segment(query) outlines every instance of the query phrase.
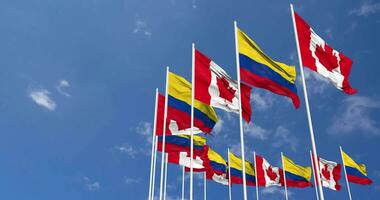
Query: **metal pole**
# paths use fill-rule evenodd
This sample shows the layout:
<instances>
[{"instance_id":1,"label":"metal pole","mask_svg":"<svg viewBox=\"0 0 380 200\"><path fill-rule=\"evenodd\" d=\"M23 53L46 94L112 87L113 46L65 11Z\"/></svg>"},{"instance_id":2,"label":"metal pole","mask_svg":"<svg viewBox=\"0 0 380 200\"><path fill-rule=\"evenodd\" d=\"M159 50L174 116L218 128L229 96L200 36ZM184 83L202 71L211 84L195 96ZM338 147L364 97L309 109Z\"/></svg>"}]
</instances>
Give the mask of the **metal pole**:
<instances>
[{"instance_id":1,"label":"metal pole","mask_svg":"<svg viewBox=\"0 0 380 200\"><path fill-rule=\"evenodd\" d=\"M155 142L156 126L156 117L157 113L158 97L158 88L156 88L155 95L155 103L154 120L153 124L152 141L151 159L150 173L149 186L149 195L148 199L151 199L152 193L153 182L152 184L153 177L153 167L154 157L155 151L154 153L155 147Z\"/></svg>"},{"instance_id":2,"label":"metal pole","mask_svg":"<svg viewBox=\"0 0 380 200\"><path fill-rule=\"evenodd\" d=\"M244 200L247 200L247 196L246 177L245 160L244 141L243 126L241 98L242 94L241 96L240 77L240 66L239 55L238 46L237 27L237 23L238 22L234 21L235 42L235 44L236 62L237 76L238 89L239 97L239 115L240 135L241 150L242 158L242 163L243 183L243 192Z\"/></svg>"},{"instance_id":3,"label":"metal pole","mask_svg":"<svg viewBox=\"0 0 380 200\"><path fill-rule=\"evenodd\" d=\"M193 133L194 125L194 99L195 83L195 79L194 75L195 71L195 45L196 44L192 43L192 90L191 99L191 128L190 132L191 136L191 142L190 147L191 145L190 165L190 200L193 200L193 153L194 155L193 148L193 141L194 137Z\"/></svg>"},{"instance_id":4,"label":"metal pole","mask_svg":"<svg viewBox=\"0 0 380 200\"><path fill-rule=\"evenodd\" d=\"M206 172L204 172L204 200L208 199L207 198L207 183L206 176Z\"/></svg>"},{"instance_id":5,"label":"metal pole","mask_svg":"<svg viewBox=\"0 0 380 200\"><path fill-rule=\"evenodd\" d=\"M163 200L163 188L164 174L165 154L165 147L166 129L166 123L167 113L168 95L168 83L169 67L167 67L166 70L166 78L165 95L165 99L164 116L163 132L162 147L161 162L161 166L160 185L160 191L159 200Z\"/></svg>"},{"instance_id":6,"label":"metal pole","mask_svg":"<svg viewBox=\"0 0 380 200\"><path fill-rule=\"evenodd\" d=\"M184 200L184 196L185 188L184 190L185 178L185 166L183 166L182 171L182 200Z\"/></svg>"},{"instance_id":7,"label":"metal pole","mask_svg":"<svg viewBox=\"0 0 380 200\"><path fill-rule=\"evenodd\" d=\"M253 155L254 153L254 162L255 174L255 178L256 192L256 199L259 200L258 183L257 173L255 172L257 172L256 168L257 170L256 163L256 154L254 151Z\"/></svg>"},{"instance_id":8,"label":"metal pole","mask_svg":"<svg viewBox=\"0 0 380 200\"><path fill-rule=\"evenodd\" d=\"M151 200L155 199L154 198L155 188L155 184L156 168L157 152L157 144L158 136L155 136L154 139L155 148L154 153L153 169L152 185L152 189Z\"/></svg>"},{"instance_id":9,"label":"metal pole","mask_svg":"<svg viewBox=\"0 0 380 200\"><path fill-rule=\"evenodd\" d=\"M165 171L164 186L164 200L166 200L167 194L166 196L167 182L167 174L168 160L168 155L166 152L165 155L166 153L165 158Z\"/></svg>"},{"instance_id":10,"label":"metal pole","mask_svg":"<svg viewBox=\"0 0 380 200\"><path fill-rule=\"evenodd\" d=\"M286 168L285 170L284 163L283 154L281 151L281 157L283 169L284 186L285 190L285 196L286 200L288 200L287 185L286 181L286 177L285 172L286 174Z\"/></svg>"},{"instance_id":11,"label":"metal pole","mask_svg":"<svg viewBox=\"0 0 380 200\"><path fill-rule=\"evenodd\" d=\"M306 108L307 115L309 128L312 146L313 154L313 158L316 164L319 161L315 160L317 159L317 152L314 135L312 122L308 98L306 85L304 75L303 67L300 49L299 44L298 36L297 32L295 19L293 6L294 5L290 4L294 30L298 53L299 62L299 66L301 74L302 84L303 85L304 97ZM320 171L317 167L316 169L317 179L320 196L320 200L324 200L323 190L321 185L320 176Z\"/></svg>"},{"instance_id":12,"label":"metal pole","mask_svg":"<svg viewBox=\"0 0 380 200\"><path fill-rule=\"evenodd\" d=\"M228 177L230 178L228 178L229 194L229 200L232 200L232 196L231 191L232 188L230 187L232 187L231 182L231 174L230 159L230 152L228 147L228 171L229 175Z\"/></svg>"},{"instance_id":13,"label":"metal pole","mask_svg":"<svg viewBox=\"0 0 380 200\"><path fill-rule=\"evenodd\" d=\"M346 180L347 187L349 196L349 200L352 200L352 198L349 184L346 171L345 163L343 157L343 153L341 145L340 148L341 157L344 169L344 172Z\"/></svg>"},{"instance_id":14,"label":"metal pole","mask_svg":"<svg viewBox=\"0 0 380 200\"><path fill-rule=\"evenodd\" d=\"M319 200L318 189L316 178L315 169L314 170L315 166L313 160L313 158L311 150L310 151L310 157L312 165L312 166L314 177L313 176L315 187L316 196L317 200ZM319 163L318 166L319 168Z\"/></svg>"}]
</instances>

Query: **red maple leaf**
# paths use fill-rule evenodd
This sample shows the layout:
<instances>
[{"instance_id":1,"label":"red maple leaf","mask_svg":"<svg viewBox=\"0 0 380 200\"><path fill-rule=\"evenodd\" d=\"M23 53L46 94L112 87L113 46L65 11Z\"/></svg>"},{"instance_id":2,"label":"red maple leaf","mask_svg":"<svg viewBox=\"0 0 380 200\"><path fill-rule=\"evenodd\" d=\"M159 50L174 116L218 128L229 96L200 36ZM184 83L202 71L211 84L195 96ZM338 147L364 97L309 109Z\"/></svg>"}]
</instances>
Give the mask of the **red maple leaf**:
<instances>
[{"instance_id":1,"label":"red maple leaf","mask_svg":"<svg viewBox=\"0 0 380 200\"><path fill-rule=\"evenodd\" d=\"M274 179L275 181L277 177L277 173L273 172L272 167L273 166L269 166L269 167L266 171L267 175L270 179L274 181Z\"/></svg>"}]
</instances>

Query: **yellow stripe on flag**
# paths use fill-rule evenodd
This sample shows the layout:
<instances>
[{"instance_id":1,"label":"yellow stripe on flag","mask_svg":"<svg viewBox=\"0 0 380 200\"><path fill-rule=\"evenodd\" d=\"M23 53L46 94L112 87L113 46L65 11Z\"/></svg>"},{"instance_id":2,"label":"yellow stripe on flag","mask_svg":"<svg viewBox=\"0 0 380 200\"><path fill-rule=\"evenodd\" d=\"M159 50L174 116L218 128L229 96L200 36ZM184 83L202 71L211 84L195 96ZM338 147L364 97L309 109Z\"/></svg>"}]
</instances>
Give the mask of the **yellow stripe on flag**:
<instances>
[{"instance_id":1,"label":"yellow stripe on flag","mask_svg":"<svg viewBox=\"0 0 380 200\"><path fill-rule=\"evenodd\" d=\"M242 159L236 156L232 153L230 152L229 158L230 160L230 167L238 170L242 171ZM245 166L246 174L248 174L254 176L255 176L255 172L253 164L247 161L245 161Z\"/></svg>"},{"instance_id":2,"label":"yellow stripe on flag","mask_svg":"<svg viewBox=\"0 0 380 200\"><path fill-rule=\"evenodd\" d=\"M311 168L309 167L304 167L296 164L291 160L285 156L283 156L284 166L283 166L285 171L289 172L295 175L297 175L303 177L307 180L310 181L311 175Z\"/></svg>"},{"instance_id":3,"label":"yellow stripe on flag","mask_svg":"<svg viewBox=\"0 0 380 200\"><path fill-rule=\"evenodd\" d=\"M208 150L208 158L213 161L221 164L226 165L226 162L224 158L219 154L210 148Z\"/></svg>"},{"instance_id":4,"label":"yellow stripe on flag","mask_svg":"<svg viewBox=\"0 0 380 200\"><path fill-rule=\"evenodd\" d=\"M206 139L203 137L197 135L193 135L194 143L194 145L201 146L207 145L206 144ZM191 138L191 136L189 135L178 134L180 135L176 135L174 136L185 138L190 140Z\"/></svg>"},{"instance_id":5,"label":"yellow stripe on flag","mask_svg":"<svg viewBox=\"0 0 380 200\"><path fill-rule=\"evenodd\" d=\"M274 71L276 72L285 79L294 84L296 79L296 71L295 66L290 66L283 63L279 62L273 60L263 52L260 48L251 38L238 28L237 30L238 40L238 49L239 53L244 55L261 64L265 65L270 68Z\"/></svg>"},{"instance_id":6,"label":"yellow stripe on flag","mask_svg":"<svg viewBox=\"0 0 380 200\"><path fill-rule=\"evenodd\" d=\"M364 175L367 176L366 167L364 164L358 164L349 156L343 151L342 150L343 159L345 166L351 167L356 169Z\"/></svg>"},{"instance_id":7,"label":"yellow stripe on flag","mask_svg":"<svg viewBox=\"0 0 380 200\"><path fill-rule=\"evenodd\" d=\"M169 81L168 90L168 94L173 97L186 103L191 106L191 97L192 87L190 83L184 78L171 72L169 72L169 78L168 83ZM194 100L194 108L196 108L206 115L212 120L215 122L219 121L218 120L217 116L214 110L211 106L205 104L195 99Z\"/></svg>"}]
</instances>

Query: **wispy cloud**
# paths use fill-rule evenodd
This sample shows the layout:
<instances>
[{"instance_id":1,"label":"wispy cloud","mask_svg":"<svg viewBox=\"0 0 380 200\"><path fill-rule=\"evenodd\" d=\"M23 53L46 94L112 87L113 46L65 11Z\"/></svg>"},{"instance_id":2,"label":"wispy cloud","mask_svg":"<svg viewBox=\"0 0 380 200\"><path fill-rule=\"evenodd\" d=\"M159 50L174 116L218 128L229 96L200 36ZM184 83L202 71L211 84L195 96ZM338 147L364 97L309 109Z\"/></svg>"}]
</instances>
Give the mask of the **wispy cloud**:
<instances>
[{"instance_id":1,"label":"wispy cloud","mask_svg":"<svg viewBox=\"0 0 380 200\"><path fill-rule=\"evenodd\" d=\"M315 72L312 71L308 69L305 69L304 72L305 78L307 81L307 90L313 94L323 94L328 87L330 83L329 84L329 80L328 80ZM302 80L300 79L299 79L300 81Z\"/></svg>"},{"instance_id":2,"label":"wispy cloud","mask_svg":"<svg viewBox=\"0 0 380 200\"><path fill-rule=\"evenodd\" d=\"M274 98L273 94L269 93L270 92L255 90L251 95L251 102L253 103L253 107L255 111L265 111L271 107L273 107L272 106L274 102Z\"/></svg>"},{"instance_id":3,"label":"wispy cloud","mask_svg":"<svg viewBox=\"0 0 380 200\"><path fill-rule=\"evenodd\" d=\"M217 135L221 133L223 129L224 120L219 117L219 120L215 125L213 129L213 133L215 133Z\"/></svg>"},{"instance_id":4,"label":"wispy cloud","mask_svg":"<svg viewBox=\"0 0 380 200\"><path fill-rule=\"evenodd\" d=\"M360 96L350 96L343 101L344 106L340 110L333 118L332 123L329 127L327 131L328 133L337 135L350 133L356 130L360 130L360 133L365 133L373 135L380 135L380 127L379 123L371 117L371 113L376 110L378 111L380 108L380 101L368 97Z\"/></svg>"},{"instance_id":5,"label":"wispy cloud","mask_svg":"<svg viewBox=\"0 0 380 200\"><path fill-rule=\"evenodd\" d=\"M36 104L45 108L48 110L53 111L56 109L56 104L51 98L49 95L51 94L48 90L41 88L39 89L30 89L29 94L29 96Z\"/></svg>"},{"instance_id":6,"label":"wispy cloud","mask_svg":"<svg viewBox=\"0 0 380 200\"><path fill-rule=\"evenodd\" d=\"M83 180L85 185L85 189L89 191L96 191L100 189L100 183L97 181L92 181L89 177L85 176L84 175Z\"/></svg>"},{"instance_id":7,"label":"wispy cloud","mask_svg":"<svg viewBox=\"0 0 380 200\"><path fill-rule=\"evenodd\" d=\"M115 149L121 153L125 154L132 158L136 158L135 157L138 152L134 147L128 144L122 144L124 145L115 146Z\"/></svg>"},{"instance_id":8,"label":"wispy cloud","mask_svg":"<svg viewBox=\"0 0 380 200\"><path fill-rule=\"evenodd\" d=\"M289 146L292 151L296 151L299 140L286 128L282 126L277 127L277 128L273 137L273 141L272 146L277 148L283 146Z\"/></svg>"},{"instance_id":9,"label":"wispy cloud","mask_svg":"<svg viewBox=\"0 0 380 200\"><path fill-rule=\"evenodd\" d=\"M147 141L150 145L152 142L152 137L153 131L152 124L148 122L140 122L138 126L136 127L135 131L139 134L146 138Z\"/></svg>"},{"instance_id":10,"label":"wispy cloud","mask_svg":"<svg viewBox=\"0 0 380 200\"><path fill-rule=\"evenodd\" d=\"M266 140L268 137L270 133L269 131L253 123L248 123L250 124L244 124L244 133L245 133L249 136L254 138L262 140Z\"/></svg>"},{"instance_id":11,"label":"wispy cloud","mask_svg":"<svg viewBox=\"0 0 380 200\"><path fill-rule=\"evenodd\" d=\"M56 87L57 91L62 95L68 97L72 96L71 95L63 90L65 90L65 89L70 87L70 85L68 81L66 80L60 80L57 86Z\"/></svg>"},{"instance_id":12,"label":"wispy cloud","mask_svg":"<svg viewBox=\"0 0 380 200\"><path fill-rule=\"evenodd\" d=\"M380 3L373 3L370 1L363 1L359 7L360 8L353 9L349 11L349 14L360 16L367 16L371 14L374 14L380 11Z\"/></svg>"},{"instance_id":13,"label":"wispy cloud","mask_svg":"<svg viewBox=\"0 0 380 200\"><path fill-rule=\"evenodd\" d=\"M140 178L135 178L129 177L125 177L124 180L125 183L128 184L136 184L141 182L143 180Z\"/></svg>"},{"instance_id":14,"label":"wispy cloud","mask_svg":"<svg viewBox=\"0 0 380 200\"><path fill-rule=\"evenodd\" d=\"M285 196L285 193L284 188L280 187L273 186L271 187L266 187L261 190L261 193L264 195L274 195L278 194L282 196ZM293 194L292 192L288 190L287 193L288 193L288 197L292 196Z\"/></svg>"},{"instance_id":15,"label":"wispy cloud","mask_svg":"<svg viewBox=\"0 0 380 200\"><path fill-rule=\"evenodd\" d=\"M150 29L145 21L141 19L136 19L135 22L134 28L132 32L135 34L142 34L147 37L150 38L152 35L152 33Z\"/></svg>"}]
</instances>

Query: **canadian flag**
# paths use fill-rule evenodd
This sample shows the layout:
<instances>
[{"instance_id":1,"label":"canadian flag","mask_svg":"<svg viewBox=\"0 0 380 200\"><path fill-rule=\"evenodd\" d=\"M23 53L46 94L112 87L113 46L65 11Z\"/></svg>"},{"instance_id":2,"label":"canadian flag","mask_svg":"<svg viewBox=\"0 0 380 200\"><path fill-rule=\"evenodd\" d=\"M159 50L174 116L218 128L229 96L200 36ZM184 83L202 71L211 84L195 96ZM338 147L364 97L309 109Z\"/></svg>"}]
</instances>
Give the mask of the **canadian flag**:
<instances>
[{"instance_id":1,"label":"canadian flag","mask_svg":"<svg viewBox=\"0 0 380 200\"><path fill-rule=\"evenodd\" d=\"M258 186L266 186L264 187L273 186L279 186L283 185L284 181L283 180L283 170L277 167L272 167L274 166L270 165L268 161L262 157L258 155L256 155L256 174L257 178Z\"/></svg>"},{"instance_id":2,"label":"canadian flag","mask_svg":"<svg viewBox=\"0 0 380 200\"><path fill-rule=\"evenodd\" d=\"M230 77L222 68L213 61L197 50L195 50L195 99L212 106L218 108L222 109L229 112L239 113L239 102L238 87L237 82ZM241 84L242 100L242 104L243 118L249 123L251 115L250 96L251 88L245 84Z\"/></svg>"},{"instance_id":3,"label":"canadian flag","mask_svg":"<svg viewBox=\"0 0 380 200\"><path fill-rule=\"evenodd\" d=\"M315 32L295 11L294 13L296 26L300 49L303 65L318 73L324 77L328 79L334 84L336 88L343 91L348 94L354 94L358 91L351 87L349 83L348 79L351 69L352 64L352 60L336 50L332 48L318 35Z\"/></svg>"},{"instance_id":4,"label":"canadian flag","mask_svg":"<svg viewBox=\"0 0 380 200\"><path fill-rule=\"evenodd\" d=\"M341 164L335 163L337 162L329 161L319 157L319 163L321 178L322 186L326 187L333 190L340 190L341 186L340 186L338 181L340 180L341 176Z\"/></svg>"},{"instance_id":5,"label":"canadian flag","mask_svg":"<svg viewBox=\"0 0 380 200\"><path fill-rule=\"evenodd\" d=\"M189 152L169 152L168 155L168 162L171 163L179 165L184 166L187 168L190 168L191 157ZM204 162L201 155L194 155L193 163L192 163L194 171L205 171Z\"/></svg>"}]
</instances>

